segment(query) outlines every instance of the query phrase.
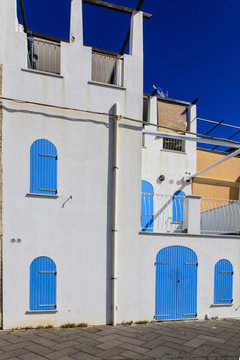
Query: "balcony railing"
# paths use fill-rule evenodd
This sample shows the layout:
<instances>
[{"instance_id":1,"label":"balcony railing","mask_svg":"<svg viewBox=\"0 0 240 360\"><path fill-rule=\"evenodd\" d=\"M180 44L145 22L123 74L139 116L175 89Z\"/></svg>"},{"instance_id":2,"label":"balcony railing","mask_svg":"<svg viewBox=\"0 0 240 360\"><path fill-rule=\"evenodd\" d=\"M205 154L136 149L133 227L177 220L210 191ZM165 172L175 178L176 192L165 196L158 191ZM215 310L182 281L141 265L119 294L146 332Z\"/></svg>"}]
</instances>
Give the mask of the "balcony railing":
<instances>
[{"instance_id":1,"label":"balcony railing","mask_svg":"<svg viewBox=\"0 0 240 360\"><path fill-rule=\"evenodd\" d=\"M207 233L236 234L240 234L240 201L236 200L211 199L201 198L201 227L202 233Z\"/></svg>"},{"instance_id":2,"label":"balcony railing","mask_svg":"<svg viewBox=\"0 0 240 360\"><path fill-rule=\"evenodd\" d=\"M93 50L92 53L92 81L115 85L121 87L123 86L123 57L120 55L112 53Z\"/></svg>"},{"instance_id":3,"label":"balcony railing","mask_svg":"<svg viewBox=\"0 0 240 360\"><path fill-rule=\"evenodd\" d=\"M188 226L184 219L188 218L190 222L199 224L198 233L204 234L239 235L240 233L240 201L236 200L208 199L202 198L198 196L194 198L196 207L196 200L199 205L195 213L186 201L187 197L171 195L167 195L148 193L142 193L141 210L141 228L143 232L168 232L175 233L188 232Z\"/></svg>"},{"instance_id":4,"label":"balcony railing","mask_svg":"<svg viewBox=\"0 0 240 360\"><path fill-rule=\"evenodd\" d=\"M28 37L28 68L32 69L51 73L60 74L60 60L61 50L60 43L38 38L32 37Z\"/></svg>"},{"instance_id":5,"label":"balcony railing","mask_svg":"<svg viewBox=\"0 0 240 360\"><path fill-rule=\"evenodd\" d=\"M183 214L184 198L181 196L167 195L147 193L142 193L141 225L142 231L147 232L183 232Z\"/></svg>"}]
</instances>

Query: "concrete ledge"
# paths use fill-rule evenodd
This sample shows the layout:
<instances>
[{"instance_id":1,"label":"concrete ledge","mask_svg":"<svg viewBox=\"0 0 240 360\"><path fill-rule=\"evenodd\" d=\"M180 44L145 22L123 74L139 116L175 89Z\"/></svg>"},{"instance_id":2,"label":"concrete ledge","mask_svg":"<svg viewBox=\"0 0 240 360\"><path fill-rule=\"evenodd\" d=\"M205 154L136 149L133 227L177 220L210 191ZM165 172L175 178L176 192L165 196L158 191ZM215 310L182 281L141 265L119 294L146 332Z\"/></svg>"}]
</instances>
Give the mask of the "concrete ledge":
<instances>
[{"instance_id":1,"label":"concrete ledge","mask_svg":"<svg viewBox=\"0 0 240 360\"><path fill-rule=\"evenodd\" d=\"M184 233L168 232L145 232L139 231L138 234L139 235L164 236L174 236L185 237L189 237L208 238L228 238L239 239L240 237L240 235L228 235L222 234L224 235L218 234L194 234L183 232Z\"/></svg>"},{"instance_id":2,"label":"concrete ledge","mask_svg":"<svg viewBox=\"0 0 240 360\"><path fill-rule=\"evenodd\" d=\"M44 194L32 193L28 193L24 196L29 197L34 197L49 198L55 198L55 199L59 197L59 195Z\"/></svg>"},{"instance_id":3,"label":"concrete ledge","mask_svg":"<svg viewBox=\"0 0 240 360\"><path fill-rule=\"evenodd\" d=\"M62 79L65 77L63 76L62 75L53 73L47 72L31 69L25 68L27 69L23 68L20 70L23 71L28 72L40 75L48 76Z\"/></svg>"},{"instance_id":4,"label":"concrete ledge","mask_svg":"<svg viewBox=\"0 0 240 360\"><path fill-rule=\"evenodd\" d=\"M49 314L56 313L59 311L57 309L53 310L28 310L24 313L28 315L29 314Z\"/></svg>"},{"instance_id":5,"label":"concrete ledge","mask_svg":"<svg viewBox=\"0 0 240 360\"><path fill-rule=\"evenodd\" d=\"M111 88L122 90L124 90L125 92L126 88L118 86L113 84L109 84L100 82L92 81L88 81L88 84L93 85L106 87Z\"/></svg>"},{"instance_id":6,"label":"concrete ledge","mask_svg":"<svg viewBox=\"0 0 240 360\"><path fill-rule=\"evenodd\" d=\"M177 154L188 155L186 154L188 153L179 151L167 149L160 149L160 151L173 153Z\"/></svg>"},{"instance_id":7,"label":"concrete ledge","mask_svg":"<svg viewBox=\"0 0 240 360\"><path fill-rule=\"evenodd\" d=\"M210 308L225 307L231 307L235 304L231 303L227 303L223 304L212 304L211 303Z\"/></svg>"}]
</instances>

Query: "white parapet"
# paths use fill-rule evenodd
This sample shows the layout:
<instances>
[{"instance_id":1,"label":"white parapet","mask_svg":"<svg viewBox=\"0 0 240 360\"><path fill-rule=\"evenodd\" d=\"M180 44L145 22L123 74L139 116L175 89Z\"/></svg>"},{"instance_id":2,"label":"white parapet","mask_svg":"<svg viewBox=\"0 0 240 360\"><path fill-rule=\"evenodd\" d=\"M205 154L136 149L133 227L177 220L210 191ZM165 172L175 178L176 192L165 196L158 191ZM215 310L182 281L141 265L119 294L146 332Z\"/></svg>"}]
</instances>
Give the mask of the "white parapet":
<instances>
[{"instance_id":1,"label":"white parapet","mask_svg":"<svg viewBox=\"0 0 240 360\"><path fill-rule=\"evenodd\" d=\"M199 234L201 233L200 214L200 206L201 196L189 195L185 197L184 201L183 222L183 228L187 230L187 233L192 234Z\"/></svg>"}]
</instances>

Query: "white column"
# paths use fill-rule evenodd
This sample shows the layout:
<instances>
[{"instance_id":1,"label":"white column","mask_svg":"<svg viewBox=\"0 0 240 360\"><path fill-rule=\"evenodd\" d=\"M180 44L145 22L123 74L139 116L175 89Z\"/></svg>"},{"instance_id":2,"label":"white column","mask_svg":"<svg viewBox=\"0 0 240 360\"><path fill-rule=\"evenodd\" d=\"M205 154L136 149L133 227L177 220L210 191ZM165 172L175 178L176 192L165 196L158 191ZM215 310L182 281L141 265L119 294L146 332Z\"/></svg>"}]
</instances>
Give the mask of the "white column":
<instances>
[{"instance_id":1,"label":"white column","mask_svg":"<svg viewBox=\"0 0 240 360\"><path fill-rule=\"evenodd\" d=\"M142 12L134 12L131 19L131 23L130 42L130 52L129 50L130 55L134 55L136 56L143 57L143 16Z\"/></svg>"},{"instance_id":2,"label":"white column","mask_svg":"<svg viewBox=\"0 0 240 360\"><path fill-rule=\"evenodd\" d=\"M201 227L200 204L201 196L200 196L189 195L184 198L183 220L183 228L186 229L187 233L192 234L200 234L201 232Z\"/></svg>"},{"instance_id":3,"label":"white column","mask_svg":"<svg viewBox=\"0 0 240 360\"><path fill-rule=\"evenodd\" d=\"M70 32L70 41L75 43L76 44L83 45L83 31L82 12L82 0L71 0L71 13Z\"/></svg>"}]
</instances>

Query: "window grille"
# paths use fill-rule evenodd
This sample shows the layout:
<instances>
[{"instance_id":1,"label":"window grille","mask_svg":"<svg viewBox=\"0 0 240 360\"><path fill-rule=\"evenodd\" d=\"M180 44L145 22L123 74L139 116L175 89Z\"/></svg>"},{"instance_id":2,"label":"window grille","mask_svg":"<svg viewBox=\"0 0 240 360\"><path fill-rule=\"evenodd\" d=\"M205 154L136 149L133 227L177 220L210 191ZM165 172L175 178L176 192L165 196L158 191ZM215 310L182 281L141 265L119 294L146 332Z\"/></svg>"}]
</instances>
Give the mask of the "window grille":
<instances>
[{"instance_id":1,"label":"window grille","mask_svg":"<svg viewBox=\"0 0 240 360\"><path fill-rule=\"evenodd\" d=\"M163 140L163 149L175 151L181 152L185 152L185 141L181 139L177 139L167 138L164 137Z\"/></svg>"}]
</instances>

